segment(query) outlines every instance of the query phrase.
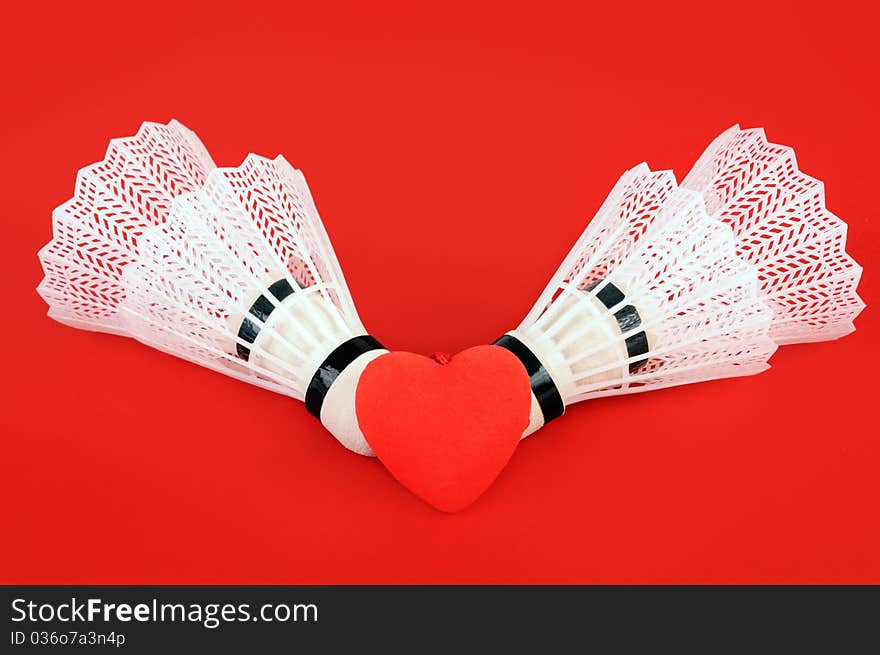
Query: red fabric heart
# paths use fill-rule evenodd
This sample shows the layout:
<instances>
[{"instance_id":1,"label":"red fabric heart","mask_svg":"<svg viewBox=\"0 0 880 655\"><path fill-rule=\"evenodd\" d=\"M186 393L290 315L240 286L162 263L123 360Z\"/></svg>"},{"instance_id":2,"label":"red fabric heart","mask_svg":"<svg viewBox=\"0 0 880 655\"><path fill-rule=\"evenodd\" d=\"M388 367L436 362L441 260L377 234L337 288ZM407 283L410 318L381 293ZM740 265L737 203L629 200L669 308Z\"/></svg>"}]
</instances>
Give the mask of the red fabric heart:
<instances>
[{"instance_id":1,"label":"red fabric heart","mask_svg":"<svg viewBox=\"0 0 880 655\"><path fill-rule=\"evenodd\" d=\"M394 352L376 359L367 366L360 378L356 394L356 410L360 429L375 453L396 479L413 492L438 509L452 513L465 508L487 489L507 463L528 424L531 400L529 379L520 361L507 350L496 346L478 346L464 351L451 358L441 357L434 359L407 352Z\"/></svg>"}]
</instances>

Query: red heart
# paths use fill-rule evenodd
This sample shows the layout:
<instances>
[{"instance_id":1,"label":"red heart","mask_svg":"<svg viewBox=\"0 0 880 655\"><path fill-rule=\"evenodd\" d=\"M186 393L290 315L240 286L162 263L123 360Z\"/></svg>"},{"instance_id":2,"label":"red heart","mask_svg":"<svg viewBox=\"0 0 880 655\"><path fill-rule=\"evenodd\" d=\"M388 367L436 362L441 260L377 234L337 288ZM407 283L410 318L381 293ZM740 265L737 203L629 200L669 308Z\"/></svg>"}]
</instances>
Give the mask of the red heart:
<instances>
[{"instance_id":1,"label":"red heart","mask_svg":"<svg viewBox=\"0 0 880 655\"><path fill-rule=\"evenodd\" d=\"M377 358L368 365L360 377L356 393L356 410L359 427L374 452L396 479L413 492L441 511L454 512L466 507L488 488L509 460L529 422L531 396L528 376L520 361L506 349L495 346L477 346L451 357L432 359L408 352L394 352Z\"/></svg>"}]
</instances>

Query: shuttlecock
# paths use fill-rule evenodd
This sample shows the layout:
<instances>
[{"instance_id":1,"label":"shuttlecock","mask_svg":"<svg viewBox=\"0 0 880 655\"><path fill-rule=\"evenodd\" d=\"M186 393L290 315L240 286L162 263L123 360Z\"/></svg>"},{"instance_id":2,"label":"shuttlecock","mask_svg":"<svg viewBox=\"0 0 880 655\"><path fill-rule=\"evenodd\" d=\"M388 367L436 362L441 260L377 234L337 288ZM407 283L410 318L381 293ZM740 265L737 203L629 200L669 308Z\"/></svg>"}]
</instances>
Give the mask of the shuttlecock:
<instances>
[{"instance_id":1,"label":"shuttlecock","mask_svg":"<svg viewBox=\"0 0 880 655\"><path fill-rule=\"evenodd\" d=\"M214 169L201 189L176 199L166 222L144 232L139 260L126 268L123 279L127 294L119 309L129 335L153 347L252 384L301 400L345 446L366 456L372 453L355 420L355 392L359 376L368 363L387 351L363 328L338 262L302 174L281 157L271 160L250 154L240 167Z\"/></svg>"},{"instance_id":2,"label":"shuttlecock","mask_svg":"<svg viewBox=\"0 0 880 655\"><path fill-rule=\"evenodd\" d=\"M136 137L112 141L105 160L80 172L74 198L54 211L54 239L39 253L46 274L38 289L50 307L50 316L69 325L132 337L153 347L239 379L304 401L307 407L346 447L365 455L373 454L358 427L354 403L358 377L368 362L387 351L364 330L331 245L302 174L281 157L272 161L251 154L239 168L216 169L195 135L173 121L167 126L146 123Z\"/></svg>"},{"instance_id":3,"label":"shuttlecock","mask_svg":"<svg viewBox=\"0 0 880 655\"><path fill-rule=\"evenodd\" d=\"M759 295L756 268L737 256L732 229L707 213L700 193L679 188L671 172L652 172L643 164L624 174L521 324L496 342L518 356L529 375L533 393L531 420L526 436L563 412L566 405L591 398L644 391L712 379L754 374L764 370L776 344L767 336L772 314Z\"/></svg>"},{"instance_id":4,"label":"shuttlecock","mask_svg":"<svg viewBox=\"0 0 880 655\"><path fill-rule=\"evenodd\" d=\"M168 125L144 122L136 136L111 140L104 160L79 170L73 197L53 211L53 239L38 253L46 275L37 289L50 307L49 315L59 321L77 328L120 334L127 332L120 322L118 307L125 295L121 279L123 269L136 259L143 231L166 220L173 198L201 187L207 175L216 166L195 134L173 119Z\"/></svg>"},{"instance_id":5,"label":"shuttlecock","mask_svg":"<svg viewBox=\"0 0 880 655\"><path fill-rule=\"evenodd\" d=\"M779 345L835 339L854 331L853 321L865 305L855 292L863 269L845 252L847 224L826 209L823 183L799 171L793 149L767 142L762 128L742 130L735 125L713 141L684 180L682 186L702 193L708 212L731 227L735 236L738 256L758 267L760 291L773 311L770 335Z\"/></svg>"}]
</instances>

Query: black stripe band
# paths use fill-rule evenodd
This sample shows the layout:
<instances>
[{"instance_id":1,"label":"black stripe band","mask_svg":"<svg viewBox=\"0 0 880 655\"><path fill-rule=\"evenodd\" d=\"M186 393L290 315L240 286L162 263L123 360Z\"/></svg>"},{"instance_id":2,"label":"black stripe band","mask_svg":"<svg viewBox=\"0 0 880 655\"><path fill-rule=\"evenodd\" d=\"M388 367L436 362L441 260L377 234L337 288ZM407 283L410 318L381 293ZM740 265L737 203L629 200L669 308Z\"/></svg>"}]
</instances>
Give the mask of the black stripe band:
<instances>
[{"instance_id":1,"label":"black stripe band","mask_svg":"<svg viewBox=\"0 0 880 655\"><path fill-rule=\"evenodd\" d=\"M276 305L262 293L249 309L249 313L264 324L270 315L276 309ZM276 300L279 304L295 291L286 279L281 279L269 286L268 291ZM260 331L260 326L245 317L238 332L238 338L252 345ZM250 358L251 349L238 342L236 346L237 356L246 361Z\"/></svg>"},{"instance_id":2,"label":"black stripe band","mask_svg":"<svg viewBox=\"0 0 880 655\"><path fill-rule=\"evenodd\" d=\"M507 349L518 358L525 368L529 377L531 389L541 408L545 424L564 414L565 406L561 396L556 386L545 367L530 349L518 339L506 333L492 344Z\"/></svg>"},{"instance_id":3,"label":"black stripe band","mask_svg":"<svg viewBox=\"0 0 880 655\"><path fill-rule=\"evenodd\" d=\"M334 382L347 366L364 353L379 349L385 349L383 345L370 335L364 335L349 339L334 349L317 370L310 381L305 397L305 404L308 411L320 420L321 409L327 393Z\"/></svg>"},{"instance_id":4,"label":"black stripe band","mask_svg":"<svg viewBox=\"0 0 880 655\"><path fill-rule=\"evenodd\" d=\"M641 326L641 319L634 305L627 305L613 313L622 334ZM625 338L625 343L629 359L648 354L649 346L647 336L644 330ZM596 298L608 309L617 305L624 301L625 296L621 290L611 283L606 283L604 287L595 294ZM630 363L628 370L632 373L647 362L647 358ZM589 286L586 291L590 291L601 283L601 280Z\"/></svg>"}]
</instances>

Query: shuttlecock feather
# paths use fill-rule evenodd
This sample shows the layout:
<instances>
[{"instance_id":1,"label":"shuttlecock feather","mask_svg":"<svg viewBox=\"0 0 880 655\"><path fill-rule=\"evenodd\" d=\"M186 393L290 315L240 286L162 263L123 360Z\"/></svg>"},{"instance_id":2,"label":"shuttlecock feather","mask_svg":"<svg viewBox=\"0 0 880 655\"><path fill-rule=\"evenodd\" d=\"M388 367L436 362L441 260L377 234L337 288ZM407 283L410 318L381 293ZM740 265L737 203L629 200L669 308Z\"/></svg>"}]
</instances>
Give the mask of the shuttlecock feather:
<instances>
[{"instance_id":1,"label":"shuttlecock feather","mask_svg":"<svg viewBox=\"0 0 880 655\"><path fill-rule=\"evenodd\" d=\"M741 130L736 125L719 136L707 149L684 180L681 186L701 192L710 213L731 227L735 234L738 255L758 268L760 289L774 313L770 334L778 344L821 341L839 338L855 330L853 321L865 305L855 292L863 269L846 253L847 224L826 208L823 183L799 171L793 149L767 142L762 129Z\"/></svg>"},{"instance_id":2,"label":"shuttlecock feather","mask_svg":"<svg viewBox=\"0 0 880 655\"><path fill-rule=\"evenodd\" d=\"M137 257L142 232L149 227L165 221L173 198L201 187L214 164L204 147L195 134L173 119L168 125L146 122L135 136L112 140L102 161L81 169L77 177L74 196L53 211L53 239L38 253L46 275L37 289L50 307L49 314L58 321L79 328L125 335L125 329L119 322L118 305L126 295L121 280L123 269Z\"/></svg>"}]
</instances>

